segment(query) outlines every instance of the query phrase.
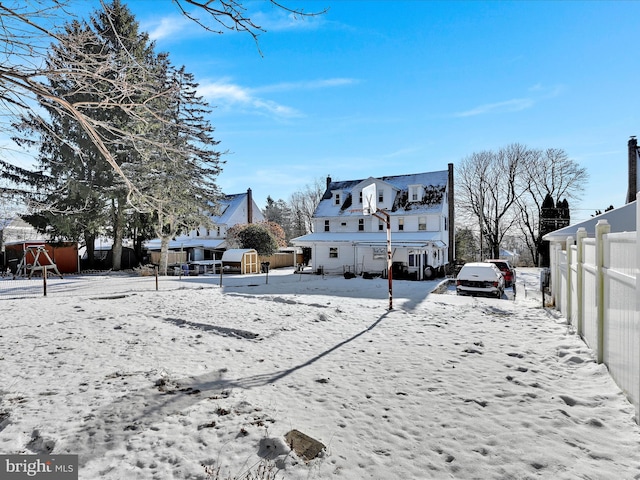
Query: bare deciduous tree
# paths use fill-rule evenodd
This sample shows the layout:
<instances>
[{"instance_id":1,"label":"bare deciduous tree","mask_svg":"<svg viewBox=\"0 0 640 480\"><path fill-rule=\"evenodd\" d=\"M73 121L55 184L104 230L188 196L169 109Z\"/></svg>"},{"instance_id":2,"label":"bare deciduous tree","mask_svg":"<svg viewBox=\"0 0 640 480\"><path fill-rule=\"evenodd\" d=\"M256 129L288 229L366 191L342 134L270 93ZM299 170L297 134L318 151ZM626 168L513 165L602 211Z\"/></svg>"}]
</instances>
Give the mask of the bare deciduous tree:
<instances>
[{"instance_id":1,"label":"bare deciduous tree","mask_svg":"<svg viewBox=\"0 0 640 480\"><path fill-rule=\"evenodd\" d=\"M585 168L580 167L575 161L570 159L564 150L555 148L549 148L545 150L532 150L529 161L524 164L520 183L520 189L523 193L517 200L518 215L516 220L523 235L523 238L535 265L539 265L542 242L540 224L541 209L544 200L548 194L556 205L563 199L578 199L588 179L588 174Z\"/></svg>"},{"instance_id":2,"label":"bare deciduous tree","mask_svg":"<svg viewBox=\"0 0 640 480\"><path fill-rule=\"evenodd\" d=\"M541 207L547 194L557 203L563 198L575 199L583 188L588 176L586 170L570 159L564 150L553 148L542 150L531 149L523 145L515 143L495 151L486 151L475 153L464 159L458 167L457 176L457 206L477 221L480 233L481 255L499 256L500 247L509 231L515 234L518 230L535 263L538 264L541 243L540 224Z\"/></svg>"},{"instance_id":3,"label":"bare deciduous tree","mask_svg":"<svg viewBox=\"0 0 640 480\"><path fill-rule=\"evenodd\" d=\"M231 30L248 33L253 37L257 45L259 34L267 31L248 16L244 2L237 0L174 0L184 16L193 21L208 31L220 34L227 30ZM318 16L327 12L328 8L312 12L307 12L301 8L292 8L281 2L274 0L265 0L265 2L298 18ZM205 14L204 19L186 9L186 5L195 6L196 10Z\"/></svg>"},{"instance_id":4,"label":"bare deciduous tree","mask_svg":"<svg viewBox=\"0 0 640 480\"><path fill-rule=\"evenodd\" d=\"M311 184L306 185L302 190L293 193L290 197L289 203L291 208L295 226L298 231L298 235L302 235L313 232L313 215L325 192L326 188L326 183L322 178L318 178Z\"/></svg>"},{"instance_id":5,"label":"bare deciduous tree","mask_svg":"<svg viewBox=\"0 0 640 480\"><path fill-rule=\"evenodd\" d=\"M456 187L458 206L477 220L480 234L481 257L485 251L484 244L490 257L498 258L501 241L517 220L517 213L513 208L517 200L522 194L518 180L523 168L523 164L527 162L531 155L531 151L522 145L514 143L495 152L489 151L474 153L462 161L456 174L457 182Z\"/></svg>"}]
</instances>

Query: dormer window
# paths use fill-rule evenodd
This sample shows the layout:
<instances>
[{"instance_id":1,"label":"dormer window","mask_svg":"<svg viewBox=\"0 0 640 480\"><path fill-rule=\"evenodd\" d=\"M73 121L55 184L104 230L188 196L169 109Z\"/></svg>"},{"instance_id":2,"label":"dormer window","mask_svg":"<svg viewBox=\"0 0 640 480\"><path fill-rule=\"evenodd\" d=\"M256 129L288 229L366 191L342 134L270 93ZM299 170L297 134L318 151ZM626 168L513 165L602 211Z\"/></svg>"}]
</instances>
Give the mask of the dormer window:
<instances>
[{"instance_id":1,"label":"dormer window","mask_svg":"<svg viewBox=\"0 0 640 480\"><path fill-rule=\"evenodd\" d=\"M334 193L333 191L334 199L334 204L336 205L340 205L341 203L341 192L339 191L335 191Z\"/></svg>"},{"instance_id":2,"label":"dormer window","mask_svg":"<svg viewBox=\"0 0 640 480\"><path fill-rule=\"evenodd\" d=\"M421 200L422 200L423 189L422 185L409 185L409 187L408 198L410 202L417 202Z\"/></svg>"},{"instance_id":3,"label":"dormer window","mask_svg":"<svg viewBox=\"0 0 640 480\"><path fill-rule=\"evenodd\" d=\"M380 204L380 205L384 203L384 189L383 191L382 189L378 191L378 204Z\"/></svg>"}]
</instances>

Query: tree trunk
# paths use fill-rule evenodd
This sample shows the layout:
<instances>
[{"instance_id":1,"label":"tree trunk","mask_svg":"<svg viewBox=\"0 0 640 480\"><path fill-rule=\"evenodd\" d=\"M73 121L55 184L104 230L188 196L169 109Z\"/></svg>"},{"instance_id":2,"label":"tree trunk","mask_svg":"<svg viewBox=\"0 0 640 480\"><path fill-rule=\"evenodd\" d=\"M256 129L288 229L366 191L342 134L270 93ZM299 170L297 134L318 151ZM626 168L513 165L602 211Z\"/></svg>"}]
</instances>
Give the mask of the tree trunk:
<instances>
[{"instance_id":1,"label":"tree trunk","mask_svg":"<svg viewBox=\"0 0 640 480\"><path fill-rule=\"evenodd\" d=\"M113 211L114 215L114 223L113 227L114 236L112 250L112 268L115 272L121 270L122 249L122 245L124 230L124 203L118 199L115 202Z\"/></svg>"},{"instance_id":2,"label":"tree trunk","mask_svg":"<svg viewBox=\"0 0 640 480\"><path fill-rule=\"evenodd\" d=\"M96 235L89 231L85 230L83 235L84 235L85 244L87 259L86 267L89 269L95 269L95 241Z\"/></svg>"},{"instance_id":3,"label":"tree trunk","mask_svg":"<svg viewBox=\"0 0 640 480\"><path fill-rule=\"evenodd\" d=\"M161 238L161 249L159 269L159 273L162 275L167 275L168 263L168 256L170 236L163 235Z\"/></svg>"}]
</instances>

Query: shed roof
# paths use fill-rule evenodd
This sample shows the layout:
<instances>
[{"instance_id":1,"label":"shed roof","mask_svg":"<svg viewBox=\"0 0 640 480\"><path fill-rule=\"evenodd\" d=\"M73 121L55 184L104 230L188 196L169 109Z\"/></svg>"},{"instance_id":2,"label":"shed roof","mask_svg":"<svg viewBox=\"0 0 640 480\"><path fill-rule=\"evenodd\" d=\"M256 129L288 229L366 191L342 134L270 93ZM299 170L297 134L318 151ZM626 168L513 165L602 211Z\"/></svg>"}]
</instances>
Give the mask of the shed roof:
<instances>
[{"instance_id":1,"label":"shed roof","mask_svg":"<svg viewBox=\"0 0 640 480\"><path fill-rule=\"evenodd\" d=\"M222 262L241 262L245 254L253 254L257 255L257 251L254 249L229 249L224 252L222 256Z\"/></svg>"},{"instance_id":2,"label":"shed roof","mask_svg":"<svg viewBox=\"0 0 640 480\"><path fill-rule=\"evenodd\" d=\"M611 232L631 232L637 230L636 217L637 200L616 209L608 211L579 223L571 225L547 234L543 236L543 240L554 242L561 242L566 240L570 236L575 237L578 229L583 227L586 231L588 236L595 237L595 227L599 220L605 220L611 225Z\"/></svg>"}]
</instances>

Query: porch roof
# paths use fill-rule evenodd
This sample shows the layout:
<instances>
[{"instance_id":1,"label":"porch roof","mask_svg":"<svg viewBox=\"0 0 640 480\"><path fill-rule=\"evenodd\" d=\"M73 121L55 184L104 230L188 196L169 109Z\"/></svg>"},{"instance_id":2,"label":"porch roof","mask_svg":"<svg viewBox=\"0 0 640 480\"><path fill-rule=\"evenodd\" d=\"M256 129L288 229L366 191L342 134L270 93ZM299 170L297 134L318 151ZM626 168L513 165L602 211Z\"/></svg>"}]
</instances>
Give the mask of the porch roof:
<instances>
[{"instance_id":1,"label":"porch roof","mask_svg":"<svg viewBox=\"0 0 640 480\"><path fill-rule=\"evenodd\" d=\"M178 240L171 240L169 243L169 249L174 250L183 248L184 249L193 248L216 249L224 248L225 239L211 239L189 238L190 239ZM161 239L154 239L145 242L145 247L149 250L161 250Z\"/></svg>"},{"instance_id":2,"label":"porch roof","mask_svg":"<svg viewBox=\"0 0 640 480\"><path fill-rule=\"evenodd\" d=\"M290 240L295 246L302 246L315 243L346 243L356 246L385 246L387 241L386 232L315 232ZM391 242L393 247L411 247L415 248L426 247L432 245L439 247L445 247L446 245L442 238L442 232L393 232L391 236Z\"/></svg>"}]
</instances>

